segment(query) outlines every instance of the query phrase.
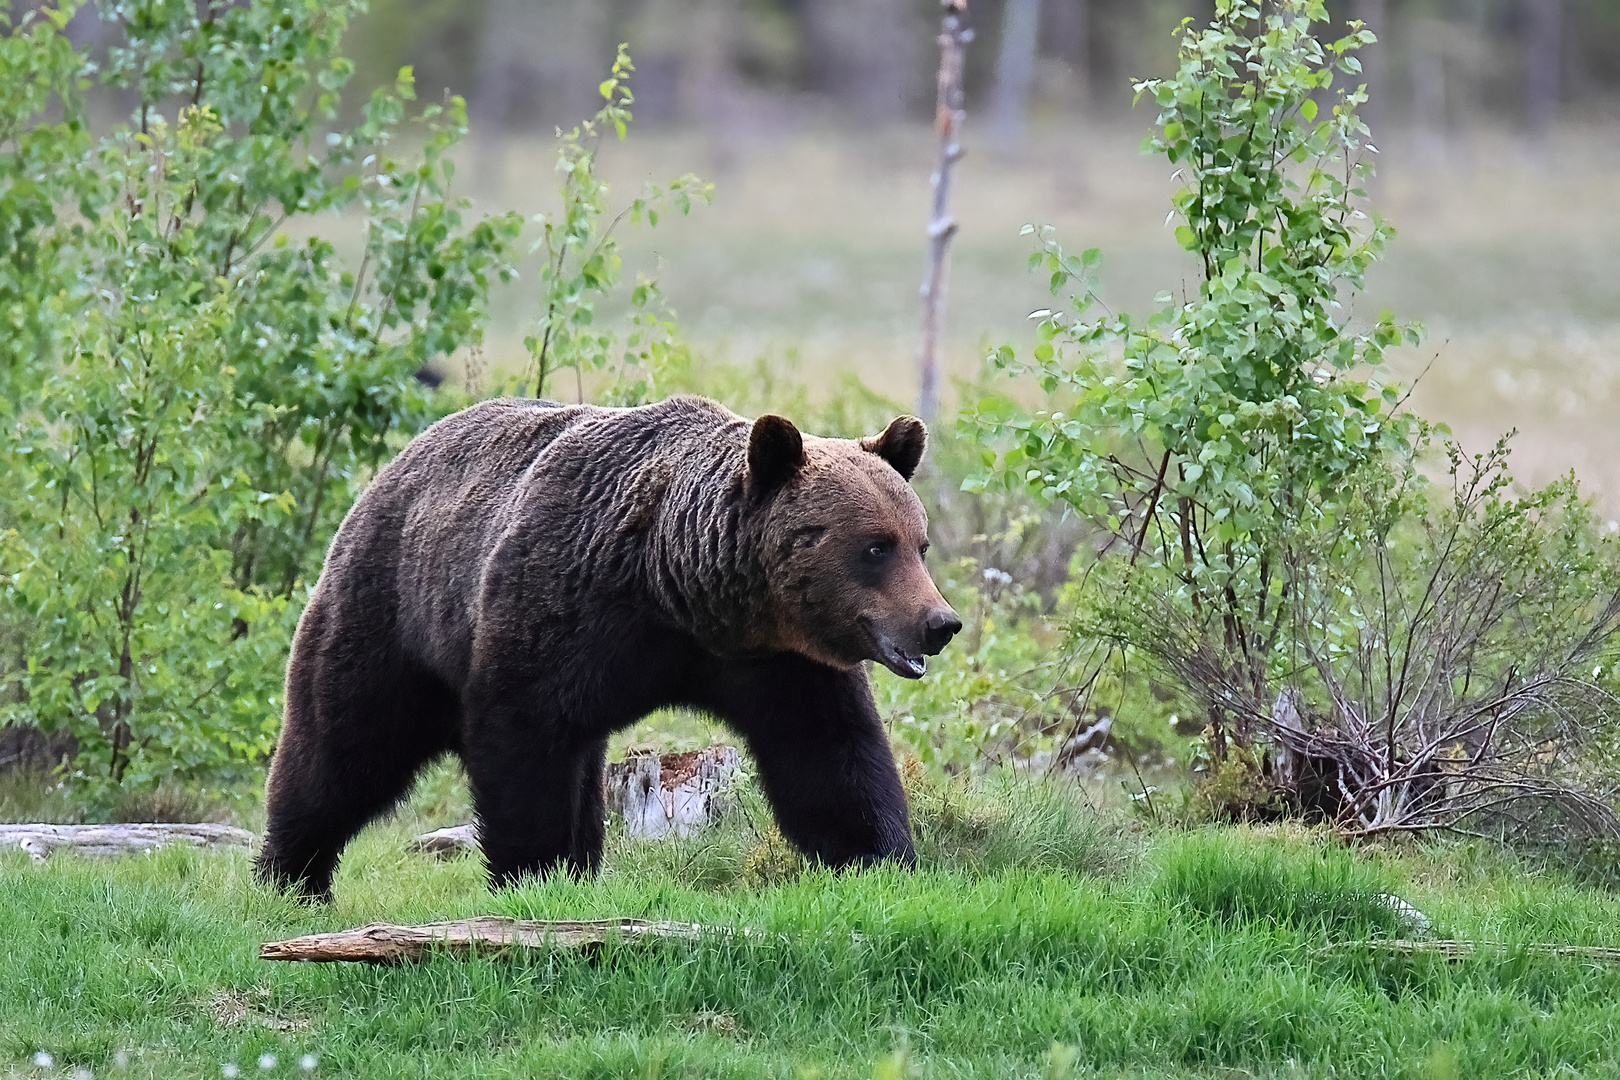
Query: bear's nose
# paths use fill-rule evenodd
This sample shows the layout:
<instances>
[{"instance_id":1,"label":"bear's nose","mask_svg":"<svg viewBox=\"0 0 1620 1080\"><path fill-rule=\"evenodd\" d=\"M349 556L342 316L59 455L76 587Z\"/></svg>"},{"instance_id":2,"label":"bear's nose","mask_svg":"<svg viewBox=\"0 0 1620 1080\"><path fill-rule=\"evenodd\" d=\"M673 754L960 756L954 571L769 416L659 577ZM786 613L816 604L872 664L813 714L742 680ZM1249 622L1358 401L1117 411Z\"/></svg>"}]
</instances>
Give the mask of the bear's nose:
<instances>
[{"instance_id":1,"label":"bear's nose","mask_svg":"<svg viewBox=\"0 0 1620 1080\"><path fill-rule=\"evenodd\" d=\"M953 610L947 608L937 610L931 613L925 622L924 643L925 652L931 655L940 652L962 627L962 622Z\"/></svg>"}]
</instances>

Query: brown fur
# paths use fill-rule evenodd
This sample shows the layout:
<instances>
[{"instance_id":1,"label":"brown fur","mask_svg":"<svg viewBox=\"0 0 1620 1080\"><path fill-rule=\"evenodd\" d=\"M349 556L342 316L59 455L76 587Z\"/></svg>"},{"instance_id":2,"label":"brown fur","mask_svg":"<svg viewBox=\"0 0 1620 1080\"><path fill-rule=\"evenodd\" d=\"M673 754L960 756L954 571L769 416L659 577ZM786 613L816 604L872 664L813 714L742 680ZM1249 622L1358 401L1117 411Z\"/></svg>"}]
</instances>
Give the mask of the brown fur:
<instances>
[{"instance_id":1,"label":"brown fur","mask_svg":"<svg viewBox=\"0 0 1620 1080\"><path fill-rule=\"evenodd\" d=\"M905 480L916 469L927 436L920 422L906 416L861 442L805 437L780 416L750 422L702 398L679 398L631 410L505 400L474 406L433 426L381 472L340 528L294 641L288 672L286 717L267 792L270 828L258 865L263 876L324 895L339 851L364 822L393 804L425 761L452 750L467 763L492 874L498 882L563 863L580 871L596 866L602 843L600 772L607 735L661 706L686 705L710 711L747 739L786 835L831 864L911 855L904 805L860 661L875 659L912 678L960 625L922 567L926 517Z\"/></svg>"}]
</instances>

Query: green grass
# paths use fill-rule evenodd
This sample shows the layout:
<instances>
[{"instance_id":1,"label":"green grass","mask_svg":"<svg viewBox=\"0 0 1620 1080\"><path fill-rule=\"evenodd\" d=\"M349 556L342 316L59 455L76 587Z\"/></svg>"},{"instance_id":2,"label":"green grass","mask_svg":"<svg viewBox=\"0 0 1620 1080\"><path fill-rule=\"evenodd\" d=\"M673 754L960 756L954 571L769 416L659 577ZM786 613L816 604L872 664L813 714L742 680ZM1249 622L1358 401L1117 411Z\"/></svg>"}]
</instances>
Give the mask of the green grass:
<instances>
[{"instance_id":1,"label":"green grass","mask_svg":"<svg viewBox=\"0 0 1620 1080\"><path fill-rule=\"evenodd\" d=\"M758 804L700 841L614 844L606 871L594 881L553 880L490 896L474 859L435 861L404 854L403 839L434 815L458 809L442 776L398 819L364 833L343 862L332 907L303 908L253 884L245 855L174 851L113 861L0 856L0 1075L218 1077L229 1062L245 1076L301 1076L300 1055L319 1055L314 1075L332 1077L1176 1076L1199 1077L1613 1076L1619 1068L1620 970L1516 953L1518 942L1615 943L1620 901L1479 847L1353 854L1308 831L1227 828L1151 833L1092 813L1070 792L1011 780L976 792L939 784L919 793L921 868L845 874L791 869L765 884L747 869ZM255 958L260 941L378 921L415 922L493 912L528 918L657 917L760 929L759 938L607 948L594 959L565 954L427 962L387 968L266 963ZM1353 943L1400 931L1378 893L1395 891L1432 916L1439 934L1505 942L1511 948L1459 963L1383 956ZM50 1070L30 1063L40 1049L54 1056Z\"/></svg>"}]
</instances>

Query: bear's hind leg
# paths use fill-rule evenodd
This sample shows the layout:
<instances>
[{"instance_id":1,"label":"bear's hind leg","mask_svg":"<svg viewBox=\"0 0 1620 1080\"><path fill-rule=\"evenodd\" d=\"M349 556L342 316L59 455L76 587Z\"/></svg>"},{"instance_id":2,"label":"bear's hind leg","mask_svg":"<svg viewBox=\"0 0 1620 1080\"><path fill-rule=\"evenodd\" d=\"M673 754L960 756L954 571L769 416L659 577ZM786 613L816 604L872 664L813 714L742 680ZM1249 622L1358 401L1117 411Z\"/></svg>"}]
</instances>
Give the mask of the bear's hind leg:
<instances>
[{"instance_id":1,"label":"bear's hind leg","mask_svg":"<svg viewBox=\"0 0 1620 1080\"><path fill-rule=\"evenodd\" d=\"M592 875L600 868L605 838L606 814L604 775L607 740L602 738L586 755L580 778L579 795L569 857L570 868L577 874Z\"/></svg>"},{"instance_id":2,"label":"bear's hind leg","mask_svg":"<svg viewBox=\"0 0 1620 1080\"><path fill-rule=\"evenodd\" d=\"M356 689L339 700L323 701L290 678L287 715L266 790L267 824L265 841L254 866L260 879L315 900L330 900L332 876L343 848L366 824L390 810L405 796L420 769L450 748L456 705L454 697L434 680L396 677L390 684Z\"/></svg>"}]
</instances>

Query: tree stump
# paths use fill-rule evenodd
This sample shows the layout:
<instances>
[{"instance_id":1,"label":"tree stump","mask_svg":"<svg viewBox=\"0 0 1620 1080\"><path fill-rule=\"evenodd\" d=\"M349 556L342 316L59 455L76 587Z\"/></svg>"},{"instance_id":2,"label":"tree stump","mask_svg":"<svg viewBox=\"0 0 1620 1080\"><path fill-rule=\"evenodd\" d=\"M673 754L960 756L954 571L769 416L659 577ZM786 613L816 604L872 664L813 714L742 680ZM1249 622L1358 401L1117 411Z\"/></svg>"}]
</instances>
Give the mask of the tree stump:
<instances>
[{"instance_id":1,"label":"tree stump","mask_svg":"<svg viewBox=\"0 0 1620 1080\"><path fill-rule=\"evenodd\" d=\"M727 807L726 792L741 762L738 750L728 746L714 746L700 750L660 755L635 753L622 762L608 763L603 774L607 808L622 817L627 835L657 837L673 834L684 837L720 817ZM409 843L410 852L445 857L480 850L476 822L443 828L419 835Z\"/></svg>"},{"instance_id":2,"label":"tree stump","mask_svg":"<svg viewBox=\"0 0 1620 1080\"><path fill-rule=\"evenodd\" d=\"M670 833L684 837L720 817L726 807L725 793L741 762L737 749L727 746L714 746L701 750L660 755L637 755L607 766L605 778L608 809L622 816L626 834L634 836L659 837Z\"/></svg>"},{"instance_id":3,"label":"tree stump","mask_svg":"<svg viewBox=\"0 0 1620 1080\"><path fill-rule=\"evenodd\" d=\"M153 850L171 844L179 843L211 848L250 847L255 836L246 830L214 823L130 823L102 825L0 824L0 847L16 847L25 851L38 863L60 848L94 856L123 855Z\"/></svg>"}]
</instances>

